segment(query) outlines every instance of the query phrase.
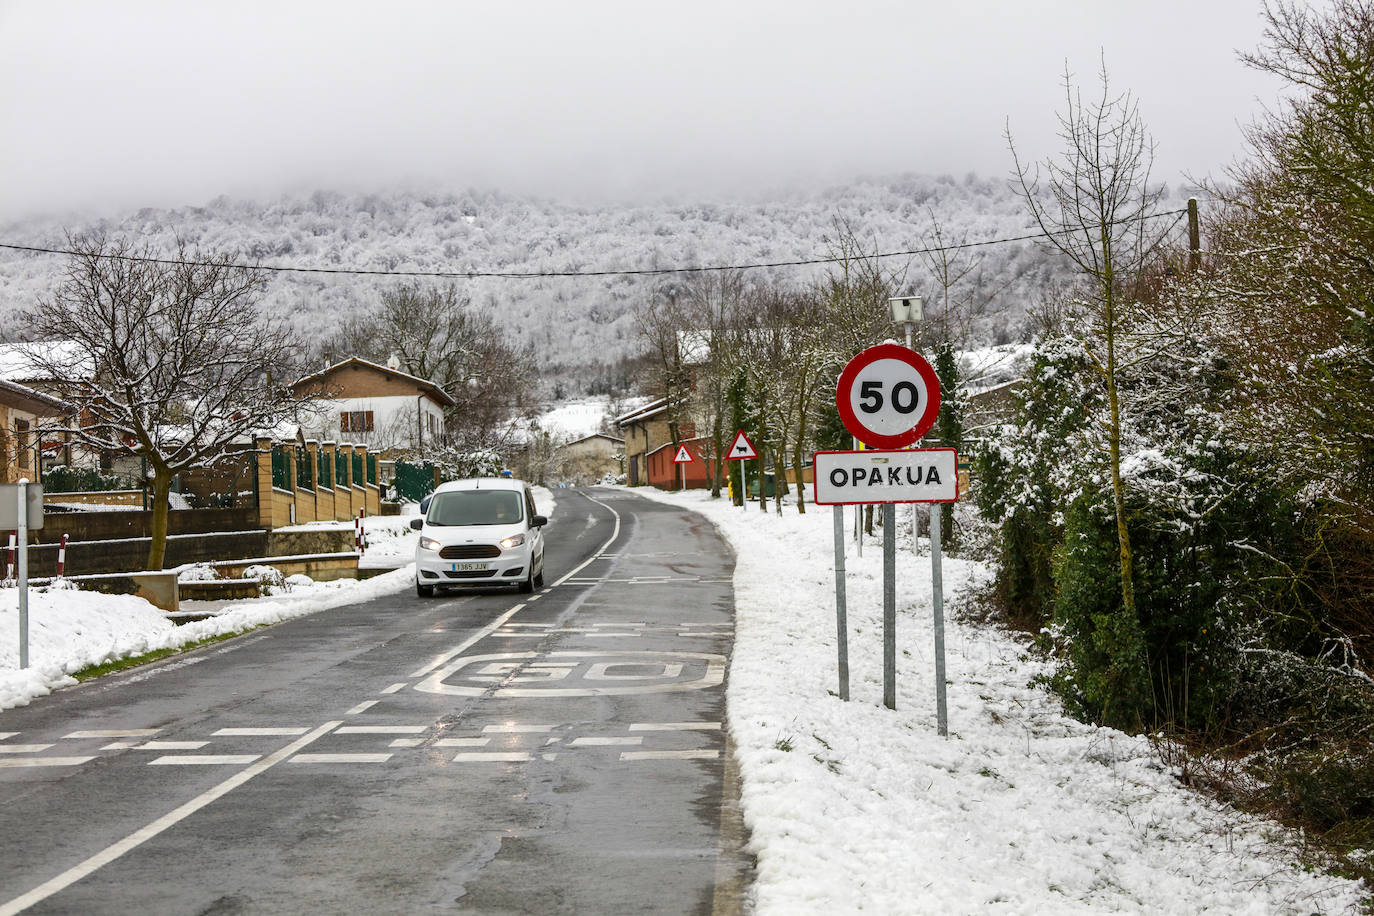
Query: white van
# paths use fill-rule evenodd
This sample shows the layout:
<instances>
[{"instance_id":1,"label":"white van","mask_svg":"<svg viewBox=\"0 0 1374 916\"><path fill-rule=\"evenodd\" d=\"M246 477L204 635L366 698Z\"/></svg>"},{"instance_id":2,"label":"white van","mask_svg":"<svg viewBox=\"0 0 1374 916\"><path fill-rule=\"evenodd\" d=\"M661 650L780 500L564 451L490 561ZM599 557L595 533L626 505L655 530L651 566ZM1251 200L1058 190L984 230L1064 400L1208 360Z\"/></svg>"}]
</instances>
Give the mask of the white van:
<instances>
[{"instance_id":1,"label":"white van","mask_svg":"<svg viewBox=\"0 0 1374 916\"><path fill-rule=\"evenodd\" d=\"M543 530L548 518L536 513L530 486L523 481L506 478L475 478L445 483L436 489L422 518L411 520L411 527L421 532L416 555L416 592L419 597L431 597L442 587L515 585L526 594L543 585Z\"/></svg>"}]
</instances>

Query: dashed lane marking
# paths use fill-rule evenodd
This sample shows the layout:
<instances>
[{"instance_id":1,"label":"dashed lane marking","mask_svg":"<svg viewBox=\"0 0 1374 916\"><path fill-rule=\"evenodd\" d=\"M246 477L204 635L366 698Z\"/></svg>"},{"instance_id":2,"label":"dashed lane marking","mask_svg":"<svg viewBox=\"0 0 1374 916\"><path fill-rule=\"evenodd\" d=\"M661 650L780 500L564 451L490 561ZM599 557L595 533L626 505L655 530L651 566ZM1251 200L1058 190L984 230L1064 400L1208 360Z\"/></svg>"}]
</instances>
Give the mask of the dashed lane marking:
<instances>
[{"instance_id":1,"label":"dashed lane marking","mask_svg":"<svg viewBox=\"0 0 1374 916\"><path fill-rule=\"evenodd\" d=\"M0 768L37 767L74 766L83 764L95 758L91 756L50 756L46 757L28 757L6 758L0 759Z\"/></svg>"},{"instance_id":2,"label":"dashed lane marking","mask_svg":"<svg viewBox=\"0 0 1374 916\"><path fill-rule=\"evenodd\" d=\"M403 689L407 686L407 682L393 683L380 691L383 694L393 694Z\"/></svg>"},{"instance_id":3,"label":"dashed lane marking","mask_svg":"<svg viewBox=\"0 0 1374 916\"><path fill-rule=\"evenodd\" d=\"M366 734L389 735L411 735L423 733L430 727L426 725L371 725L367 726L342 726L336 730L334 734Z\"/></svg>"},{"instance_id":4,"label":"dashed lane marking","mask_svg":"<svg viewBox=\"0 0 1374 916\"><path fill-rule=\"evenodd\" d=\"M635 723L630 725L628 730L632 732L637 731L666 731L689 730L718 730L722 727L720 722L703 721L703 722L653 723Z\"/></svg>"},{"instance_id":5,"label":"dashed lane marking","mask_svg":"<svg viewBox=\"0 0 1374 916\"><path fill-rule=\"evenodd\" d=\"M622 752L619 760L626 761L653 760L688 759L719 759L719 750L704 750L652 751L640 751Z\"/></svg>"},{"instance_id":6,"label":"dashed lane marking","mask_svg":"<svg viewBox=\"0 0 1374 916\"><path fill-rule=\"evenodd\" d=\"M547 733L559 726L551 724L494 724L483 727L483 732L502 733Z\"/></svg>"},{"instance_id":7,"label":"dashed lane marking","mask_svg":"<svg viewBox=\"0 0 1374 916\"><path fill-rule=\"evenodd\" d=\"M642 744L643 740L642 735L632 737L581 737L573 739L570 743L571 746L622 746L631 745L636 746Z\"/></svg>"},{"instance_id":8,"label":"dashed lane marking","mask_svg":"<svg viewBox=\"0 0 1374 916\"><path fill-rule=\"evenodd\" d=\"M247 755L205 755L167 755L150 760L148 765L224 765L249 764L258 760L262 755L255 754Z\"/></svg>"},{"instance_id":9,"label":"dashed lane marking","mask_svg":"<svg viewBox=\"0 0 1374 916\"><path fill-rule=\"evenodd\" d=\"M232 727L228 728L222 728L212 733L212 737L246 737L269 736L297 736L305 734L309 729L302 727Z\"/></svg>"},{"instance_id":10,"label":"dashed lane marking","mask_svg":"<svg viewBox=\"0 0 1374 916\"><path fill-rule=\"evenodd\" d=\"M393 755L389 753L304 753L293 756L288 762L298 763L383 763L390 759Z\"/></svg>"},{"instance_id":11,"label":"dashed lane marking","mask_svg":"<svg viewBox=\"0 0 1374 916\"><path fill-rule=\"evenodd\" d=\"M357 715L369 709L381 701L375 700L367 700L348 710L344 715Z\"/></svg>"},{"instance_id":12,"label":"dashed lane marking","mask_svg":"<svg viewBox=\"0 0 1374 916\"><path fill-rule=\"evenodd\" d=\"M142 729L103 729L76 731L63 736L64 739L105 738L126 738L151 736L162 730L158 728L146 728Z\"/></svg>"}]
</instances>

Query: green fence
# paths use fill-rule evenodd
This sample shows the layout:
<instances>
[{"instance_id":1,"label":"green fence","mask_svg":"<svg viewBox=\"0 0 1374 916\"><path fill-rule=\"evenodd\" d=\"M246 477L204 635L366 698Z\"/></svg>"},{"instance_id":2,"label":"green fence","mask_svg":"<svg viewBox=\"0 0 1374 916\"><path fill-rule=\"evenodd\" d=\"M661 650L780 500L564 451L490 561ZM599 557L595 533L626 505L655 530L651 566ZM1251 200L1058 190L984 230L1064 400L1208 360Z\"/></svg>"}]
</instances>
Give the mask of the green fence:
<instances>
[{"instance_id":1,"label":"green fence","mask_svg":"<svg viewBox=\"0 0 1374 916\"><path fill-rule=\"evenodd\" d=\"M395 496L403 500L418 501L435 489L435 468L431 463L413 464L403 461L396 461L392 486Z\"/></svg>"},{"instance_id":2,"label":"green fence","mask_svg":"<svg viewBox=\"0 0 1374 916\"><path fill-rule=\"evenodd\" d=\"M308 450L296 446L296 488L310 490L314 488L312 471L314 463Z\"/></svg>"},{"instance_id":3,"label":"green fence","mask_svg":"<svg viewBox=\"0 0 1374 916\"><path fill-rule=\"evenodd\" d=\"M343 487L349 485L347 457L342 451L336 451L335 456L335 481L337 485Z\"/></svg>"},{"instance_id":4,"label":"green fence","mask_svg":"<svg viewBox=\"0 0 1374 916\"><path fill-rule=\"evenodd\" d=\"M354 452L352 456L352 482L356 485L362 485L364 480L364 462L362 453Z\"/></svg>"},{"instance_id":5,"label":"green fence","mask_svg":"<svg viewBox=\"0 0 1374 916\"><path fill-rule=\"evenodd\" d=\"M274 446L271 455L273 488L285 490L291 489L290 472L290 457L286 447Z\"/></svg>"},{"instance_id":6,"label":"green fence","mask_svg":"<svg viewBox=\"0 0 1374 916\"><path fill-rule=\"evenodd\" d=\"M373 455L369 453L366 457L366 481L370 484L376 485L378 481L377 472L377 458Z\"/></svg>"}]
</instances>

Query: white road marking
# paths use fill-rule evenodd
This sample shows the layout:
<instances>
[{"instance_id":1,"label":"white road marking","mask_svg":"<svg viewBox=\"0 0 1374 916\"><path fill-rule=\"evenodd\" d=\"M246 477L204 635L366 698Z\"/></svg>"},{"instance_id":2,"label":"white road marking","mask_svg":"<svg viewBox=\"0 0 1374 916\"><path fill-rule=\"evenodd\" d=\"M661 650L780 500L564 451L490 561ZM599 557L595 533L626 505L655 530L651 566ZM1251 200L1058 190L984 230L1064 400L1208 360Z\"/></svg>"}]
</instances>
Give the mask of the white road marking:
<instances>
[{"instance_id":1,"label":"white road marking","mask_svg":"<svg viewBox=\"0 0 1374 916\"><path fill-rule=\"evenodd\" d=\"M679 751L642 751L622 752L619 759L623 761L644 760L691 759L719 759L719 750L681 750Z\"/></svg>"},{"instance_id":2,"label":"white road marking","mask_svg":"<svg viewBox=\"0 0 1374 916\"><path fill-rule=\"evenodd\" d=\"M531 754L527 752L465 752L454 755L453 762L524 762L531 760Z\"/></svg>"},{"instance_id":3,"label":"white road marking","mask_svg":"<svg viewBox=\"0 0 1374 916\"><path fill-rule=\"evenodd\" d=\"M341 724L341 721L331 721L320 726L312 732L230 777L219 784L130 835L23 895L12 900L0 907L0 916L13 916L57 893L145 842L293 754Z\"/></svg>"},{"instance_id":4,"label":"white road marking","mask_svg":"<svg viewBox=\"0 0 1374 916\"><path fill-rule=\"evenodd\" d=\"M262 755L207 755L166 755L149 761L149 765L221 765L248 764L258 760Z\"/></svg>"},{"instance_id":5,"label":"white road marking","mask_svg":"<svg viewBox=\"0 0 1374 916\"><path fill-rule=\"evenodd\" d=\"M103 738L123 738L152 736L162 729L156 728L147 728L143 729L107 729L76 731L63 736L64 739Z\"/></svg>"},{"instance_id":6,"label":"white road marking","mask_svg":"<svg viewBox=\"0 0 1374 916\"><path fill-rule=\"evenodd\" d=\"M398 682L390 685L380 691L383 694L393 694L401 690L407 686L406 682Z\"/></svg>"},{"instance_id":7,"label":"white road marking","mask_svg":"<svg viewBox=\"0 0 1374 916\"><path fill-rule=\"evenodd\" d=\"M289 762L294 763L383 763L390 759L393 755L389 753L307 753L294 755Z\"/></svg>"},{"instance_id":8,"label":"white road marking","mask_svg":"<svg viewBox=\"0 0 1374 916\"><path fill-rule=\"evenodd\" d=\"M598 652L552 652L542 656L532 652L483 655L458 658L413 686L416 691L445 695L513 697L600 696L660 693L702 689L718 686L723 683L725 672L725 659L722 655L689 652L611 651L606 650ZM484 684L447 684L446 680L465 667L494 662L518 662L531 661L538 658L540 666L555 665L564 658L594 659L598 661L614 659L610 664L646 664L663 658L674 662L684 659L691 659L705 670L696 679L644 684L618 684L613 686L563 687L530 686L520 687L491 686ZM472 675L465 673L460 678L472 682Z\"/></svg>"},{"instance_id":9,"label":"white road marking","mask_svg":"<svg viewBox=\"0 0 1374 916\"><path fill-rule=\"evenodd\" d=\"M500 724L488 725L483 728L483 732L502 733L548 733L558 726L553 724L545 725L513 724Z\"/></svg>"},{"instance_id":10,"label":"white road marking","mask_svg":"<svg viewBox=\"0 0 1374 916\"><path fill-rule=\"evenodd\" d=\"M429 726L425 725L398 725L392 726L378 725L370 726L343 726L336 730L335 734L374 734L411 735L423 733Z\"/></svg>"},{"instance_id":11,"label":"white road marking","mask_svg":"<svg viewBox=\"0 0 1374 916\"><path fill-rule=\"evenodd\" d=\"M53 756L49 757L25 757L0 759L0 768L35 767L62 766L74 766L83 764L95 758L91 756Z\"/></svg>"},{"instance_id":12,"label":"white road marking","mask_svg":"<svg viewBox=\"0 0 1374 916\"><path fill-rule=\"evenodd\" d=\"M718 730L722 727L720 722L704 722L654 723L634 723L629 726L629 731L664 731L687 730Z\"/></svg>"},{"instance_id":13,"label":"white road marking","mask_svg":"<svg viewBox=\"0 0 1374 916\"><path fill-rule=\"evenodd\" d=\"M389 746L395 748L414 748L422 745L425 739L421 738L399 738L390 742Z\"/></svg>"},{"instance_id":14,"label":"white road marking","mask_svg":"<svg viewBox=\"0 0 1374 916\"><path fill-rule=\"evenodd\" d=\"M376 700L369 700L360 703L346 712L345 715L358 715L375 705L380 701Z\"/></svg>"},{"instance_id":15,"label":"white road marking","mask_svg":"<svg viewBox=\"0 0 1374 916\"><path fill-rule=\"evenodd\" d=\"M428 665L411 673L410 678L422 677L450 661L481 640L499 629L516 613L525 607L525 603L521 603L499 616L486 626L479 630L458 646L443 655L437 657Z\"/></svg>"},{"instance_id":16,"label":"white road marking","mask_svg":"<svg viewBox=\"0 0 1374 916\"><path fill-rule=\"evenodd\" d=\"M634 737L583 737L575 738L570 742L572 746L634 746L642 744L643 736Z\"/></svg>"},{"instance_id":17,"label":"white road marking","mask_svg":"<svg viewBox=\"0 0 1374 916\"><path fill-rule=\"evenodd\" d=\"M15 754L24 753L38 753L53 747L53 744L24 744L22 745L0 745L0 753L11 753Z\"/></svg>"},{"instance_id":18,"label":"white road marking","mask_svg":"<svg viewBox=\"0 0 1374 916\"><path fill-rule=\"evenodd\" d=\"M18 732L0 732L0 740L4 740L15 736L19 734Z\"/></svg>"},{"instance_id":19,"label":"white road marking","mask_svg":"<svg viewBox=\"0 0 1374 916\"><path fill-rule=\"evenodd\" d=\"M295 736L305 734L309 729L301 727L232 727L230 728L222 728L213 733L211 737L274 736Z\"/></svg>"},{"instance_id":20,"label":"white road marking","mask_svg":"<svg viewBox=\"0 0 1374 916\"><path fill-rule=\"evenodd\" d=\"M119 750L136 748L141 743L136 740L120 740L101 746L100 750Z\"/></svg>"},{"instance_id":21,"label":"white road marking","mask_svg":"<svg viewBox=\"0 0 1374 916\"><path fill-rule=\"evenodd\" d=\"M435 742L435 746L440 747L482 747L487 745L492 740L488 737L460 737L456 738L449 738L439 739Z\"/></svg>"},{"instance_id":22,"label":"white road marking","mask_svg":"<svg viewBox=\"0 0 1374 916\"><path fill-rule=\"evenodd\" d=\"M149 741L136 746L136 749L145 750L197 750L207 745L209 741Z\"/></svg>"}]
</instances>

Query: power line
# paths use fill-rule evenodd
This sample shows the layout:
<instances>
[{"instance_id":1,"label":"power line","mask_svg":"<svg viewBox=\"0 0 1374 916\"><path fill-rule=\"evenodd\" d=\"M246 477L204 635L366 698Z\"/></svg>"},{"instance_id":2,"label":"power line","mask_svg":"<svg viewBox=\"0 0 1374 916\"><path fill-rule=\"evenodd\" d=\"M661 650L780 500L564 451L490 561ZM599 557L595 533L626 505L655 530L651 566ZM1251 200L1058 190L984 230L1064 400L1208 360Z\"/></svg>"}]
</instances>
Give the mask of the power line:
<instances>
[{"instance_id":1,"label":"power line","mask_svg":"<svg viewBox=\"0 0 1374 916\"><path fill-rule=\"evenodd\" d=\"M131 262L185 266L202 266L286 273L455 279L497 278L502 279L573 278L591 278L621 276L658 276L682 273L700 273L830 264L854 259L833 257L715 266L696 266L644 269L580 271L428 271L372 270L348 268L319 268L157 258L114 254L97 254L98 258ZM1065 230L1060 233L1035 232L1019 236L858 256L858 259L881 259L947 252L1046 238L1059 234L1072 234L1075 230ZM30 253L75 256L91 256L88 252L0 243L0 248ZM1118 221L1115 225L1186 214L1185 209L1162 212L1134 219Z\"/></svg>"}]
</instances>

